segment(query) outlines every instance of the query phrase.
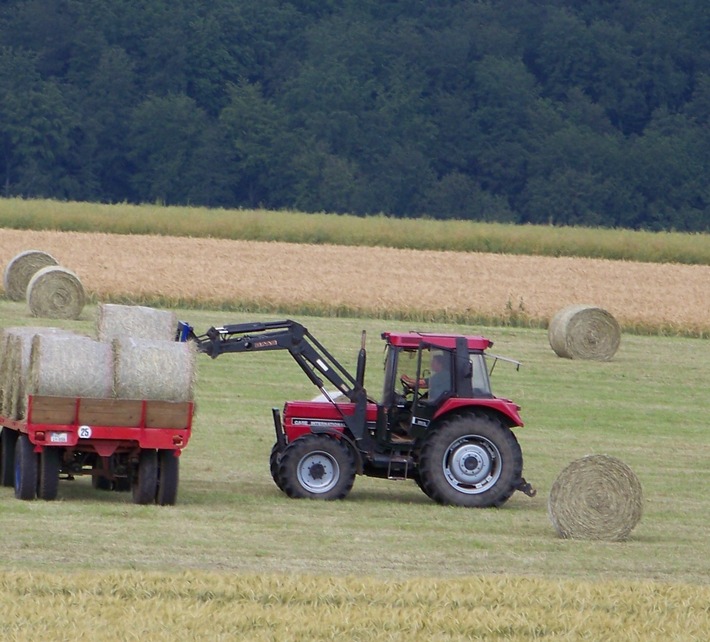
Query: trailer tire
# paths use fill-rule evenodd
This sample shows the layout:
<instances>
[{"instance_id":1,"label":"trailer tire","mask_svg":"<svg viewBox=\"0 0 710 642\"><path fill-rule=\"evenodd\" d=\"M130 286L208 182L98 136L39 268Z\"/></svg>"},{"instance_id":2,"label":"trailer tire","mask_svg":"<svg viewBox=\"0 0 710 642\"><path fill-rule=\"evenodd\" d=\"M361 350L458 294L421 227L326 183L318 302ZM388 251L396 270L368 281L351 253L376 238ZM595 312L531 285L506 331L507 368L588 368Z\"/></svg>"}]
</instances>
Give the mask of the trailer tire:
<instances>
[{"instance_id":1,"label":"trailer tire","mask_svg":"<svg viewBox=\"0 0 710 642\"><path fill-rule=\"evenodd\" d=\"M495 417L478 414L467 414L445 421L431 431L422 448L419 466L422 488L429 497L441 504L478 508L497 507L507 501L519 485L523 466L522 452L514 434Z\"/></svg>"},{"instance_id":2,"label":"trailer tire","mask_svg":"<svg viewBox=\"0 0 710 642\"><path fill-rule=\"evenodd\" d=\"M14 486L15 474L15 463L14 465L16 444L18 433L10 428L3 427L0 436L0 484L6 487L10 487Z\"/></svg>"},{"instance_id":3,"label":"trailer tire","mask_svg":"<svg viewBox=\"0 0 710 642\"><path fill-rule=\"evenodd\" d=\"M31 500L36 497L38 482L38 471L37 456L34 451L34 447L26 434L21 434L18 438L15 451L15 478L14 482L15 498L25 500Z\"/></svg>"},{"instance_id":4,"label":"trailer tire","mask_svg":"<svg viewBox=\"0 0 710 642\"><path fill-rule=\"evenodd\" d=\"M179 482L179 457L171 450L160 450L158 453L158 477L157 486L156 503L160 505L175 505L177 498L177 494Z\"/></svg>"},{"instance_id":5,"label":"trailer tire","mask_svg":"<svg viewBox=\"0 0 710 642\"><path fill-rule=\"evenodd\" d=\"M280 476L279 471L280 462L283 449L277 441L272 448L270 455L270 472L273 480L277 487L284 493L283 483Z\"/></svg>"},{"instance_id":6,"label":"trailer tire","mask_svg":"<svg viewBox=\"0 0 710 642\"><path fill-rule=\"evenodd\" d=\"M345 498L352 488L356 474L354 459L349 446L341 440L325 434L316 435L312 434L294 440L283 451L279 467L279 477L283 485L284 492L291 498L307 498L325 500L335 500Z\"/></svg>"},{"instance_id":7,"label":"trailer tire","mask_svg":"<svg viewBox=\"0 0 710 642\"><path fill-rule=\"evenodd\" d=\"M132 483L132 492L133 502L137 504L147 504L154 503L157 491L158 463L157 450L145 449L141 451L139 462Z\"/></svg>"},{"instance_id":8,"label":"trailer tire","mask_svg":"<svg viewBox=\"0 0 710 642\"><path fill-rule=\"evenodd\" d=\"M49 448L45 447L39 457L39 468L37 494L38 498L48 501L55 500L58 494L59 478L61 463L60 450L57 448Z\"/></svg>"}]
</instances>

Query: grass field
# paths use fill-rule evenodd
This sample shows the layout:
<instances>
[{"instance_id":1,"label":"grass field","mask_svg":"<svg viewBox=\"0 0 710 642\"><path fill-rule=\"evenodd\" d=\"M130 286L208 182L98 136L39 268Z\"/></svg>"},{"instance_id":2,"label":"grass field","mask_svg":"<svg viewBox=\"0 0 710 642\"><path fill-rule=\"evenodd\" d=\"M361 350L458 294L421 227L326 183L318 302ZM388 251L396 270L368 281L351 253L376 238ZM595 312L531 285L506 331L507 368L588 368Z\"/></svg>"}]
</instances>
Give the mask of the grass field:
<instances>
[{"instance_id":1,"label":"grass field","mask_svg":"<svg viewBox=\"0 0 710 642\"><path fill-rule=\"evenodd\" d=\"M0 489L0 514L5 534L0 629L6 639L143 639L372 640L557 639L702 640L710 627L710 499L707 482L710 361L706 339L624 335L618 355L609 363L561 360L551 351L544 329L468 325L465 330L485 333L496 342L495 352L524 361L520 372L499 363L493 377L496 392L520 402L526 426L517 432L525 458L525 476L539 491L532 499L518 493L501 509L479 511L437 506L412 483L359 478L346 501L329 503L289 500L277 490L268 473L268 456L273 440L269 409L290 398L308 398L317 392L285 353L202 358L199 363L195 432L182 460L180 494L176 507L135 506L125 494L94 492L86 480L61 483L59 502L19 502L9 489ZM547 517L546 499L554 479L568 462L592 452L617 456L634 469L644 488L644 516L627 543L560 540ZM381 378L381 330L412 329L412 322L358 318L298 317L346 365L353 367L361 330L368 331L368 388L377 396ZM254 318L239 312L181 309L177 313L201 331L215 325ZM0 325L34 324L23 303L0 302ZM94 309L89 305L79 321L60 324L92 333ZM419 323L417 329L450 329L452 325Z\"/></svg>"}]
</instances>

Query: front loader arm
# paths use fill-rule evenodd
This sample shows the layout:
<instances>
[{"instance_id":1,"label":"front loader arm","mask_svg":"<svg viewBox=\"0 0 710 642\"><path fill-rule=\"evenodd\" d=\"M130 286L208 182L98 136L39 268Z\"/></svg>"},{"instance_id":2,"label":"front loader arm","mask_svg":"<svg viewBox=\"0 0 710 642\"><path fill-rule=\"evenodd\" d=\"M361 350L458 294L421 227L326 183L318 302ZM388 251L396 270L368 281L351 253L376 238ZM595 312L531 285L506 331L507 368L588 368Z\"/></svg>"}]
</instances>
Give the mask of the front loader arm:
<instances>
[{"instance_id":1,"label":"front loader arm","mask_svg":"<svg viewBox=\"0 0 710 642\"><path fill-rule=\"evenodd\" d=\"M287 350L298 364L313 384L323 391L325 378L352 402L363 392L362 386L327 350L303 325L291 320L266 322L254 322L211 327L204 335L196 335L190 325L181 322L178 327L177 340L194 340L198 350L214 358L226 353L232 353L273 350Z\"/></svg>"}]
</instances>

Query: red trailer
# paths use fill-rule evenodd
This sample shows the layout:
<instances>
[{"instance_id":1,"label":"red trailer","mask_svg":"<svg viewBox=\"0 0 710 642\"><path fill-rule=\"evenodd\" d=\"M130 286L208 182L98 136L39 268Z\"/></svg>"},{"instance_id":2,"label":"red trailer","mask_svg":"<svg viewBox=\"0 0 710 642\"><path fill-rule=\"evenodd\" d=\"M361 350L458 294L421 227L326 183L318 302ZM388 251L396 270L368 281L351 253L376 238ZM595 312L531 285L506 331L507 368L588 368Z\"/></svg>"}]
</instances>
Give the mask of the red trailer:
<instances>
[{"instance_id":1,"label":"red trailer","mask_svg":"<svg viewBox=\"0 0 710 642\"><path fill-rule=\"evenodd\" d=\"M77 476L91 475L94 488L105 490L131 490L134 503L172 505L176 502L179 477L179 456L190 439L194 406L193 402L45 396L29 395L25 419L18 420L0 416L0 480L3 486L14 486L16 498L28 500L37 497L47 500L56 499L60 479L73 479Z\"/></svg>"}]
</instances>

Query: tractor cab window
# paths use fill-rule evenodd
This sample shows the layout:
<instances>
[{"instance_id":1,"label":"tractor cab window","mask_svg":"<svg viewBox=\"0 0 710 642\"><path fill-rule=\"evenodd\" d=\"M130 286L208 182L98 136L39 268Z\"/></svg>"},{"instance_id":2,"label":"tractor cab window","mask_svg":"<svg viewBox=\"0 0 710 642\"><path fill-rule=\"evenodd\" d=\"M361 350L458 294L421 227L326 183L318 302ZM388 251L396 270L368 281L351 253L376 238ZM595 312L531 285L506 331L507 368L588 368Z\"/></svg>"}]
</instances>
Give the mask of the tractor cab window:
<instances>
[{"instance_id":1,"label":"tractor cab window","mask_svg":"<svg viewBox=\"0 0 710 642\"><path fill-rule=\"evenodd\" d=\"M428 390L427 395L429 401L434 402L443 395L450 392L453 388L452 381L452 367L451 369L452 355L448 351L442 350L430 350L423 353L422 359L428 358L429 367L428 374L424 379L425 386Z\"/></svg>"},{"instance_id":2,"label":"tractor cab window","mask_svg":"<svg viewBox=\"0 0 710 642\"><path fill-rule=\"evenodd\" d=\"M470 358L472 369L472 381L474 397L492 397L490 382L486 361L483 354L479 352L471 352Z\"/></svg>"},{"instance_id":3,"label":"tractor cab window","mask_svg":"<svg viewBox=\"0 0 710 642\"><path fill-rule=\"evenodd\" d=\"M453 390L452 373L452 354L448 351L432 347L424 347L423 349L414 351L402 351L399 356L396 381L399 387L398 393L405 396L411 393L416 388L420 397L433 402L445 394Z\"/></svg>"}]
</instances>

